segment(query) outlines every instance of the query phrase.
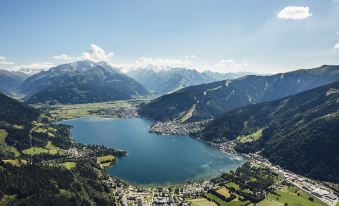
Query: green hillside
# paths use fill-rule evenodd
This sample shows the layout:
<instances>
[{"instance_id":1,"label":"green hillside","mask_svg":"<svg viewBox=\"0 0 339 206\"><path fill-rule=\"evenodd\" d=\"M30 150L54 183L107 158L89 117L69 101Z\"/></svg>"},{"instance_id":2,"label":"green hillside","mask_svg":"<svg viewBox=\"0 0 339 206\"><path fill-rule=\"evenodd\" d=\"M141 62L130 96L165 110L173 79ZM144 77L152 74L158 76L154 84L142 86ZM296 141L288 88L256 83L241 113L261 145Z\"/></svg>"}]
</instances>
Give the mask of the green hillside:
<instances>
[{"instance_id":1,"label":"green hillside","mask_svg":"<svg viewBox=\"0 0 339 206\"><path fill-rule=\"evenodd\" d=\"M114 155L115 158L125 154L122 152L96 145L92 146L72 143L70 134L69 127L62 125L55 125L49 121L49 117L40 111L32 108L23 103L0 94L0 201L0 205L101 205L114 205L114 198L108 185L109 177L96 161L96 156ZM91 153L90 157L85 157L75 158L67 152L70 147L74 149L87 151Z\"/></svg>"},{"instance_id":2,"label":"green hillside","mask_svg":"<svg viewBox=\"0 0 339 206\"><path fill-rule=\"evenodd\" d=\"M339 106L338 102L339 96L339 81L331 84L291 96L279 100L247 106L226 113L221 117L214 120L198 135L209 141L240 140L236 149L241 152L254 152L259 151L273 162L293 171L314 178L336 182L339 182L339 134ZM256 134L262 129L262 133L251 141L241 141L247 135L252 135Z\"/></svg>"}]
</instances>

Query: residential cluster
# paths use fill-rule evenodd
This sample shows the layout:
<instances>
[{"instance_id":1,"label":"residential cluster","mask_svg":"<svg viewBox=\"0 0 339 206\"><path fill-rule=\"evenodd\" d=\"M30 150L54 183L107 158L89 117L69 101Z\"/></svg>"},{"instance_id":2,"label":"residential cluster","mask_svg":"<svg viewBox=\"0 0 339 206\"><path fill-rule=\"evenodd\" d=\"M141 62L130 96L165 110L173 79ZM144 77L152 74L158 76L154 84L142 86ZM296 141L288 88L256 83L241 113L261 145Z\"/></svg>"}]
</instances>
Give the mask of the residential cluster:
<instances>
[{"instance_id":1,"label":"residential cluster","mask_svg":"<svg viewBox=\"0 0 339 206\"><path fill-rule=\"evenodd\" d=\"M152 132L163 135L188 135L192 133L198 132L206 125L208 121L202 121L198 122L188 123L181 124L180 122L176 121L168 121L164 122L158 122L150 127L150 132Z\"/></svg>"},{"instance_id":2,"label":"residential cluster","mask_svg":"<svg viewBox=\"0 0 339 206\"><path fill-rule=\"evenodd\" d=\"M283 179L306 192L316 197L325 203L331 206L335 206L338 201L339 201L338 197L332 189L320 182L301 176L290 171L282 168L280 166L270 163L267 159L256 153L257 154L251 154L247 155L248 157L265 166L271 169L271 171L277 174Z\"/></svg>"},{"instance_id":3,"label":"residential cluster","mask_svg":"<svg viewBox=\"0 0 339 206\"><path fill-rule=\"evenodd\" d=\"M113 107L106 109L100 110L99 113L100 115L109 116L117 116L119 118L131 118L138 117L138 115L137 108L132 106L130 107Z\"/></svg>"}]
</instances>

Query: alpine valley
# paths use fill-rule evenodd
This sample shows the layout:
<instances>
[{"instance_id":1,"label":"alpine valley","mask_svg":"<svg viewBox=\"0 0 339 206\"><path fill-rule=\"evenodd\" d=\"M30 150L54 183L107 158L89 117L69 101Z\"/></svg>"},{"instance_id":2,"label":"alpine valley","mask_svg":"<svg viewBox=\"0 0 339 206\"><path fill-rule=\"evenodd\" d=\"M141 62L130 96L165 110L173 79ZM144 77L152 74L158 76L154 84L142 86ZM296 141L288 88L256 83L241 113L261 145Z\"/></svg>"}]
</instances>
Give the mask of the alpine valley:
<instances>
[{"instance_id":1,"label":"alpine valley","mask_svg":"<svg viewBox=\"0 0 339 206\"><path fill-rule=\"evenodd\" d=\"M1 71L0 120L0 205L256 205L279 205L284 203L294 205L330 205L336 203L339 187L339 66L330 65L271 75L258 75L247 73L227 73L199 72L193 69L179 68L158 69L153 67L134 69L126 73L106 62L100 61L82 60L53 67L29 76L19 72Z\"/></svg>"}]
</instances>

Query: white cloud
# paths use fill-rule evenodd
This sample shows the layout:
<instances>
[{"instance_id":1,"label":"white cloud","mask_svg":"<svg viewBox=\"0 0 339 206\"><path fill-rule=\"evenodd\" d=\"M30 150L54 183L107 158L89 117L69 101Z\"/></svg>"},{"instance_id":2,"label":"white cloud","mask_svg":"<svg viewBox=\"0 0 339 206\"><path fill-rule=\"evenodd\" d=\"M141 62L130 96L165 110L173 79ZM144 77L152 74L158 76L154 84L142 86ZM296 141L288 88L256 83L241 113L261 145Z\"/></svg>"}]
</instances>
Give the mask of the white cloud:
<instances>
[{"instance_id":1,"label":"white cloud","mask_svg":"<svg viewBox=\"0 0 339 206\"><path fill-rule=\"evenodd\" d=\"M186 67L190 65L191 63L189 60L185 59L167 59L157 58L155 59L151 58L142 57L138 59L135 64L135 67L143 67L151 65L153 66L162 67Z\"/></svg>"},{"instance_id":2,"label":"white cloud","mask_svg":"<svg viewBox=\"0 0 339 206\"><path fill-rule=\"evenodd\" d=\"M337 43L334 47L334 49L339 49L339 43Z\"/></svg>"},{"instance_id":3,"label":"white cloud","mask_svg":"<svg viewBox=\"0 0 339 206\"><path fill-rule=\"evenodd\" d=\"M8 61L6 57L4 57L0 56L0 65L11 65L16 64L14 62L10 61Z\"/></svg>"},{"instance_id":4,"label":"white cloud","mask_svg":"<svg viewBox=\"0 0 339 206\"><path fill-rule=\"evenodd\" d=\"M110 62L115 53L111 52L106 52L105 50L94 44L91 44L89 49L88 52L84 52L81 56L75 57L70 56L66 54L62 54L54 56L53 58L57 60L64 60L68 62L71 61L76 61L88 59L96 62L101 61L105 61Z\"/></svg>"},{"instance_id":5,"label":"white cloud","mask_svg":"<svg viewBox=\"0 0 339 206\"><path fill-rule=\"evenodd\" d=\"M185 56L185 59L193 59L197 57L193 54L191 55L189 55Z\"/></svg>"},{"instance_id":6,"label":"white cloud","mask_svg":"<svg viewBox=\"0 0 339 206\"><path fill-rule=\"evenodd\" d=\"M161 70L175 68L180 68L184 67L187 68L192 66L192 62L188 59L186 57L182 59L175 59L155 58L139 57L134 63L128 64L114 64L112 65L118 68L123 72L127 72L131 70L135 70L136 69L149 67L154 69L157 70Z\"/></svg>"},{"instance_id":7,"label":"white cloud","mask_svg":"<svg viewBox=\"0 0 339 206\"><path fill-rule=\"evenodd\" d=\"M281 10L277 15L277 17L281 19L285 19L298 20L305 19L312 16L312 15L310 12L310 8L308 7L302 7L292 6L288 6Z\"/></svg>"},{"instance_id":8,"label":"white cloud","mask_svg":"<svg viewBox=\"0 0 339 206\"><path fill-rule=\"evenodd\" d=\"M56 66L52 63L48 62L34 62L36 63L29 64L17 65L9 68L10 70L15 71L19 71L23 72L27 74L34 74L44 70L46 70L50 68Z\"/></svg>"},{"instance_id":9,"label":"white cloud","mask_svg":"<svg viewBox=\"0 0 339 206\"><path fill-rule=\"evenodd\" d=\"M203 66L198 70L204 71L208 70L210 71L223 73L232 72L240 72L245 71L245 70L249 65L250 61L246 60L238 61L236 61L232 59L225 59L227 60L221 59L223 60L219 60L216 64L206 65L208 66Z\"/></svg>"},{"instance_id":10,"label":"white cloud","mask_svg":"<svg viewBox=\"0 0 339 206\"><path fill-rule=\"evenodd\" d=\"M95 61L110 61L114 54L113 52L107 52L105 51L101 48L94 44L91 44L88 52L83 53L83 57L86 59L89 59Z\"/></svg>"},{"instance_id":11,"label":"white cloud","mask_svg":"<svg viewBox=\"0 0 339 206\"><path fill-rule=\"evenodd\" d=\"M22 65L16 66L19 68L34 69L47 69L52 67L55 66L53 63L47 62L38 62L34 63L26 65Z\"/></svg>"},{"instance_id":12,"label":"white cloud","mask_svg":"<svg viewBox=\"0 0 339 206\"><path fill-rule=\"evenodd\" d=\"M339 30L338 32L335 33L339 34Z\"/></svg>"},{"instance_id":13,"label":"white cloud","mask_svg":"<svg viewBox=\"0 0 339 206\"><path fill-rule=\"evenodd\" d=\"M70 60L74 60L77 58L75 57L71 57L65 54L60 54L62 55L57 55L53 57L54 59L59 60L68 60L66 61Z\"/></svg>"}]
</instances>

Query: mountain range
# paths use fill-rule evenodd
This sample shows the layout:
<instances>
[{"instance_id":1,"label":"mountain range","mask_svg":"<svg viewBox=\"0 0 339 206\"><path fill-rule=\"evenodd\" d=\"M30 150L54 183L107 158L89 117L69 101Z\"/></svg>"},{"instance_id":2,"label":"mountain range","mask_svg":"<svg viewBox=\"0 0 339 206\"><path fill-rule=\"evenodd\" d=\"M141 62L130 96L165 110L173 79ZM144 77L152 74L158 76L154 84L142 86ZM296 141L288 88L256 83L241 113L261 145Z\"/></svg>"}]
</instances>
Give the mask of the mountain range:
<instances>
[{"instance_id":1,"label":"mountain range","mask_svg":"<svg viewBox=\"0 0 339 206\"><path fill-rule=\"evenodd\" d=\"M129 76L142 84L151 92L157 94L165 94L170 93L189 86L207 83L223 80L239 78L240 77L251 74L246 72L234 73L218 73L209 71L199 72L193 69L181 68L160 68L153 66L149 66L144 68L139 68L133 69L126 73Z\"/></svg>"},{"instance_id":2,"label":"mountain range","mask_svg":"<svg viewBox=\"0 0 339 206\"><path fill-rule=\"evenodd\" d=\"M278 99L314 88L339 80L339 66L325 65L318 68L298 70L291 72L267 76L250 75L234 80L227 80L200 85L187 87L173 93L159 97L146 104L139 106L139 113L143 116L162 121L175 120L182 122L192 122L216 118L228 111L247 105Z\"/></svg>"},{"instance_id":3,"label":"mountain range","mask_svg":"<svg viewBox=\"0 0 339 206\"><path fill-rule=\"evenodd\" d=\"M334 182L339 182L339 108L339 81L281 99L247 106L227 112L218 118L209 123L205 129L198 135L203 139L211 141L238 140L237 151L245 153L259 151L272 162L297 173L314 178Z\"/></svg>"},{"instance_id":4,"label":"mountain range","mask_svg":"<svg viewBox=\"0 0 339 206\"><path fill-rule=\"evenodd\" d=\"M24 81L24 80L28 78L28 77L29 76L24 73L20 72L16 72L4 70L0 70L0 92L7 94L12 94Z\"/></svg>"},{"instance_id":5,"label":"mountain range","mask_svg":"<svg viewBox=\"0 0 339 206\"><path fill-rule=\"evenodd\" d=\"M60 103L81 103L98 102L129 99L135 97L148 95L147 89L142 85L133 79L121 73L119 70L104 62L99 62L97 63L87 60L72 63L60 65L34 75L30 77L20 86L19 91L26 96L26 103L47 103L51 104Z\"/></svg>"}]
</instances>

